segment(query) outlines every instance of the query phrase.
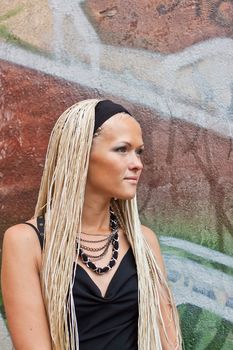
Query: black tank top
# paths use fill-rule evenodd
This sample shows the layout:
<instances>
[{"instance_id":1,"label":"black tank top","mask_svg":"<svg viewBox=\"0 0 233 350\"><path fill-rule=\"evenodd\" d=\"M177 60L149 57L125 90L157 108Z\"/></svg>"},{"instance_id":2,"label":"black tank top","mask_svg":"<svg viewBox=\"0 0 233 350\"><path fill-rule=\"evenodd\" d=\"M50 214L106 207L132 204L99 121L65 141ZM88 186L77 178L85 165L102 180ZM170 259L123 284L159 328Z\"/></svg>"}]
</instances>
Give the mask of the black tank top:
<instances>
[{"instance_id":1,"label":"black tank top","mask_svg":"<svg viewBox=\"0 0 233 350\"><path fill-rule=\"evenodd\" d=\"M78 264L76 270L75 282L73 288L73 292L79 335L79 350L105 350L109 349L114 350L137 350L138 320L138 283L136 267L132 249L129 248L117 268L111 280L104 297L101 294L100 290L85 270ZM41 216L37 218L37 229L34 225L27 223L34 228L38 236L42 248L43 245L44 223L44 218Z\"/></svg>"}]
</instances>

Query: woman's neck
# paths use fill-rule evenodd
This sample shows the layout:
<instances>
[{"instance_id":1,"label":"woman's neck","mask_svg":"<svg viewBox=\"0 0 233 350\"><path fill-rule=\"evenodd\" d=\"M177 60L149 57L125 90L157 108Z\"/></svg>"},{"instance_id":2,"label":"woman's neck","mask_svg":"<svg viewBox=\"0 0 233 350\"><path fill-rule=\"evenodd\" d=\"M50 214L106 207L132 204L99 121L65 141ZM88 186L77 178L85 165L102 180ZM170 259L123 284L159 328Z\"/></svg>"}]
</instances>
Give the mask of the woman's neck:
<instances>
[{"instance_id":1,"label":"woman's neck","mask_svg":"<svg viewBox=\"0 0 233 350\"><path fill-rule=\"evenodd\" d=\"M109 212L110 202L109 200L103 200L103 198L95 198L90 199L91 198L85 198L82 215L82 226L81 230L84 232L91 233L102 234L108 232L109 232L109 228L110 214Z\"/></svg>"}]
</instances>

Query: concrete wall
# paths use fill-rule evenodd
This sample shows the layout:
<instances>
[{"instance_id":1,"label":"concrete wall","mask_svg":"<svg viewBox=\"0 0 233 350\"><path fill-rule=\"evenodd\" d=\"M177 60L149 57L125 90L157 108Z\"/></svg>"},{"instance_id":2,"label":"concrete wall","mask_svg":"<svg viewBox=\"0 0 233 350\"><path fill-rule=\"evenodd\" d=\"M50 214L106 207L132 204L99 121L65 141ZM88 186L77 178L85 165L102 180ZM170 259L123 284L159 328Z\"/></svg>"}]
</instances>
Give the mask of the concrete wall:
<instances>
[{"instance_id":1,"label":"concrete wall","mask_svg":"<svg viewBox=\"0 0 233 350\"><path fill-rule=\"evenodd\" d=\"M233 0L129 0L94 0L80 1L42 0L37 2L30 0L1 0L0 7L0 123L1 130L0 169L1 235L9 225L26 220L32 216L43 166L49 134L55 121L64 109L79 100L91 97L103 97L110 98L125 105L142 124L146 148L145 169L139 190L139 206L142 221L154 229L159 237L171 284L179 310L186 349L204 350L233 349L233 145ZM0 347L6 349L11 348L5 332Z\"/></svg>"}]
</instances>

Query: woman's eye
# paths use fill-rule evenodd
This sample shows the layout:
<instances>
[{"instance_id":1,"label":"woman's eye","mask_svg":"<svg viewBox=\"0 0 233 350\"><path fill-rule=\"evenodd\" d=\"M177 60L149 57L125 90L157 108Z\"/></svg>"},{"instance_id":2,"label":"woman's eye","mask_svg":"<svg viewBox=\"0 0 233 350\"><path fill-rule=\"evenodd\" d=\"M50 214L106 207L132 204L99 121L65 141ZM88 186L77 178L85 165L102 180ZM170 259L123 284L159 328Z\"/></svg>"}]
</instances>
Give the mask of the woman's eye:
<instances>
[{"instance_id":1,"label":"woman's eye","mask_svg":"<svg viewBox=\"0 0 233 350\"><path fill-rule=\"evenodd\" d=\"M135 152L139 155L142 155L144 151L144 149L140 149Z\"/></svg>"},{"instance_id":2,"label":"woman's eye","mask_svg":"<svg viewBox=\"0 0 233 350\"><path fill-rule=\"evenodd\" d=\"M120 147L119 147L115 150L118 152L119 152L123 153L127 151L127 148L124 146Z\"/></svg>"}]
</instances>

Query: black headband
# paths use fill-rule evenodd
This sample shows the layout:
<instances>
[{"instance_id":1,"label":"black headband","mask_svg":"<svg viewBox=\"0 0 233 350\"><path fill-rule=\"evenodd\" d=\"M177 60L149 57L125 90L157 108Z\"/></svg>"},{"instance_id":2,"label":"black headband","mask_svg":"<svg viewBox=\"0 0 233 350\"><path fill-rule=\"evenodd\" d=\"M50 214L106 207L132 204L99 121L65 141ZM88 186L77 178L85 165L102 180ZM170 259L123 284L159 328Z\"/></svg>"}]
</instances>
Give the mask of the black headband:
<instances>
[{"instance_id":1,"label":"black headband","mask_svg":"<svg viewBox=\"0 0 233 350\"><path fill-rule=\"evenodd\" d=\"M105 100L98 102L98 103L95 108L95 119L94 134L100 126L107 120L114 115L118 113L126 113L130 115L131 115L122 105L118 104L115 103L110 100Z\"/></svg>"}]
</instances>

